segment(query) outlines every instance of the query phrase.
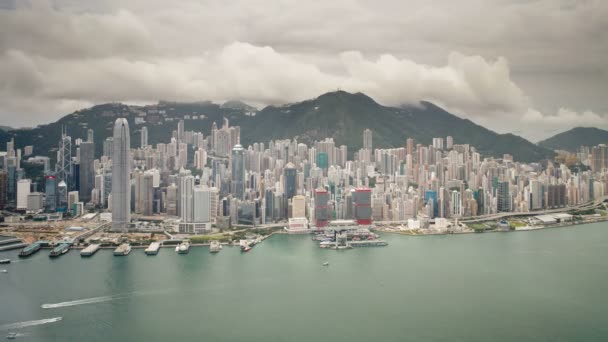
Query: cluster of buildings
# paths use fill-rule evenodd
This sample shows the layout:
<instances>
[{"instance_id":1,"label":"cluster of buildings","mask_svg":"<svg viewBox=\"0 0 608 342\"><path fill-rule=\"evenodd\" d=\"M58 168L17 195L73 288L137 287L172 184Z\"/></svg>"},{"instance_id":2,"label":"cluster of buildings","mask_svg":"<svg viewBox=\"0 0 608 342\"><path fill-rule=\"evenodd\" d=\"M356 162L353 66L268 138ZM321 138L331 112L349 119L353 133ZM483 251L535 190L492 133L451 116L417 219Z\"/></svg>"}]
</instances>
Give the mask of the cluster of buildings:
<instances>
[{"instance_id":1,"label":"cluster of buildings","mask_svg":"<svg viewBox=\"0 0 608 342\"><path fill-rule=\"evenodd\" d=\"M142 119L129 126L127 119L119 118L114 122L113 135L104 141L102 155L96 156L92 130L88 130L87 139L74 139L63 132L58 144L55 167L51 170L49 160L42 157L34 159L45 164L45 184L36 184L26 178L20 163L22 158L20 149L15 149L13 141L7 143L7 151L0 155L0 208L37 212L81 214L87 209L112 212L112 225L115 230L128 230L132 225L132 218L169 217L178 219L181 233L203 233L211 230L212 226L225 227L232 225L263 225L284 221L292 231L305 231L313 227L324 227L332 221L350 220L361 226L369 226L375 221L399 221L422 227L430 221L488 215L504 212L526 212L577 205L608 195L608 153L605 145L581 149L578 154L580 160L589 166L589 171L573 170L562 164L519 163L508 154L499 159L482 157L475 147L457 142L451 137L434 137L430 146L417 143L411 138L406 139L403 147L388 149L374 148L372 130L364 130L362 149L350 152L346 145L337 146L331 137L308 145L293 139L254 143L246 148L240 144L240 128L233 126L225 118L220 129L214 122L209 136L186 129L184 120L179 120L170 140L151 146L148 141L148 129ZM133 130L139 130L140 144L130 144Z\"/></svg>"}]
</instances>

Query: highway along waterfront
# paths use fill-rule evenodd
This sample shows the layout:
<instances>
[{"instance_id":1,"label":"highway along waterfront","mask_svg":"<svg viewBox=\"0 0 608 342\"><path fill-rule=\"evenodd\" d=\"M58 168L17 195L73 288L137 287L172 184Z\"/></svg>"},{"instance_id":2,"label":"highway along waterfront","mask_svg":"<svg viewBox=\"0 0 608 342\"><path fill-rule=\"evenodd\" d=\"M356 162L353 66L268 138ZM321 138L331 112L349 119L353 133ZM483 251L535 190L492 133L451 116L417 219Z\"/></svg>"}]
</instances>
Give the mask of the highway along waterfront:
<instances>
[{"instance_id":1,"label":"highway along waterfront","mask_svg":"<svg viewBox=\"0 0 608 342\"><path fill-rule=\"evenodd\" d=\"M18 258L19 249L0 252L0 259L12 259L12 263L0 266L8 272L0 274L0 335L15 331L23 341L334 341L608 341L606 286L608 282L608 222L508 234L469 234L416 237L382 233L389 246L385 248L357 248L346 251L322 249L307 235L274 235L248 253L242 253L238 247L225 247L221 253L209 253L209 247L192 247L187 255L164 251L153 257L147 257L143 249L135 249L126 257L114 257L111 249L100 250L89 258L81 258L79 253L70 252L59 258L48 258L47 253L38 253L23 259Z\"/></svg>"}]
</instances>

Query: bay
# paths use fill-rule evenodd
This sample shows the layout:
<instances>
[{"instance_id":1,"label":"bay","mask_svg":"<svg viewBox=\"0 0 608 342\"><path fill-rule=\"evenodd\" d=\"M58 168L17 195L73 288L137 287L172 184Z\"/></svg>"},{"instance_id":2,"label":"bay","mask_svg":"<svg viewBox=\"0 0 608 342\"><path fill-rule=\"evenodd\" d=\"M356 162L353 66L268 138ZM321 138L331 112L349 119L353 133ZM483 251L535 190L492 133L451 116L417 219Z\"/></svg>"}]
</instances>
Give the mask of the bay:
<instances>
[{"instance_id":1,"label":"bay","mask_svg":"<svg viewBox=\"0 0 608 342\"><path fill-rule=\"evenodd\" d=\"M392 234L381 235L390 245L383 248L362 248L344 251L323 250L307 236L274 235L246 254L227 246L218 254L210 254L207 247L192 248L188 255L178 255L171 249L162 249L157 256L146 256L141 249L134 249L128 257L114 257L110 250L103 250L90 258L81 258L75 249L57 259L49 259L46 249L27 259L17 259L17 251L0 253L0 258L11 258L17 262L0 267L9 271L0 275L0 335L17 330L23 341L411 341L608 341L608 223L584 225L528 232L493 233L414 237Z\"/></svg>"}]
</instances>

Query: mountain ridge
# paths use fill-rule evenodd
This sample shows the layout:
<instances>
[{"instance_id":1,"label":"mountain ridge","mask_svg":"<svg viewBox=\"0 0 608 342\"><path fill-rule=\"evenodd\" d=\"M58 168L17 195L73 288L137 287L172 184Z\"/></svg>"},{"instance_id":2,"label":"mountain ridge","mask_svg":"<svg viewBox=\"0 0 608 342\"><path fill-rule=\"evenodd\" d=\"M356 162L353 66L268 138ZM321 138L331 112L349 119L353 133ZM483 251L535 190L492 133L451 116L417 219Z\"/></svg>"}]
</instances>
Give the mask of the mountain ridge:
<instances>
[{"instance_id":1,"label":"mountain ridge","mask_svg":"<svg viewBox=\"0 0 608 342\"><path fill-rule=\"evenodd\" d=\"M208 136L213 121L220 127L224 117L229 119L231 124L241 126L241 141L244 146L257 142L267 142L272 139L293 138L309 143L329 137L334 139L337 145L347 145L351 153L362 147L362 133L367 127L373 131L374 148L403 147L407 138L412 137L418 143L430 145L433 137L453 136L456 144L468 143L475 147L485 156L501 157L505 154L512 154L517 161L531 162L553 157L555 153L513 134L499 134L469 120L457 116L430 102L423 101L419 104L399 107L383 106L364 93L349 93L341 90L322 94L315 98L281 106L271 105L255 111L242 101L231 101L228 106L207 101L185 103L162 101L155 105L141 106L131 106L120 103L107 103L76 111L61 118L55 122L25 130L0 131L0 142L8 141L13 135L17 146L34 145L36 154L53 156L56 143L49 143L49 138L59 141L62 126L66 127L72 138L85 138L88 127L94 129L97 156L101 154L103 140L112 134L112 123L118 117L126 117L130 124L132 147L138 146L141 126L148 126L150 144L168 141L179 119L185 119L186 130L200 131Z\"/></svg>"},{"instance_id":2,"label":"mountain ridge","mask_svg":"<svg viewBox=\"0 0 608 342\"><path fill-rule=\"evenodd\" d=\"M594 127L576 127L567 131L559 133L538 143L539 146L555 150L575 151L581 146L595 146L599 144L608 144L608 131Z\"/></svg>"}]
</instances>

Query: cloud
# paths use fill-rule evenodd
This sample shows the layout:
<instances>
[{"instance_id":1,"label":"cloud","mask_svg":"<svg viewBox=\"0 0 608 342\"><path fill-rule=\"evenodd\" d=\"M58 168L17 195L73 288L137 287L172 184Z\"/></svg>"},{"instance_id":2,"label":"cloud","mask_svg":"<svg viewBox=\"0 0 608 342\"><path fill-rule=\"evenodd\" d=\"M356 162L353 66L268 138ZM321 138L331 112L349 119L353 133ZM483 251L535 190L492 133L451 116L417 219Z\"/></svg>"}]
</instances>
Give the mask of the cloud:
<instances>
[{"instance_id":1,"label":"cloud","mask_svg":"<svg viewBox=\"0 0 608 342\"><path fill-rule=\"evenodd\" d=\"M155 102L160 99L184 101L241 99L256 104L278 104L303 100L337 88L364 92L387 106L428 100L499 132L515 132L532 139L541 138L550 131L567 129L572 125L595 125L606 127L604 112L608 111L605 99L607 80L605 57L608 53L608 4L601 1L485 1L449 2L434 0L382 1L360 1L338 0L334 2L285 0L271 4L262 0L234 1L180 1L176 6L160 0L56 0L52 2L33 0L33 7L18 1L0 9L0 123L21 126L48 122L83 106L112 101L135 102ZM556 83L554 74L562 75Z\"/></svg>"}]
</instances>

